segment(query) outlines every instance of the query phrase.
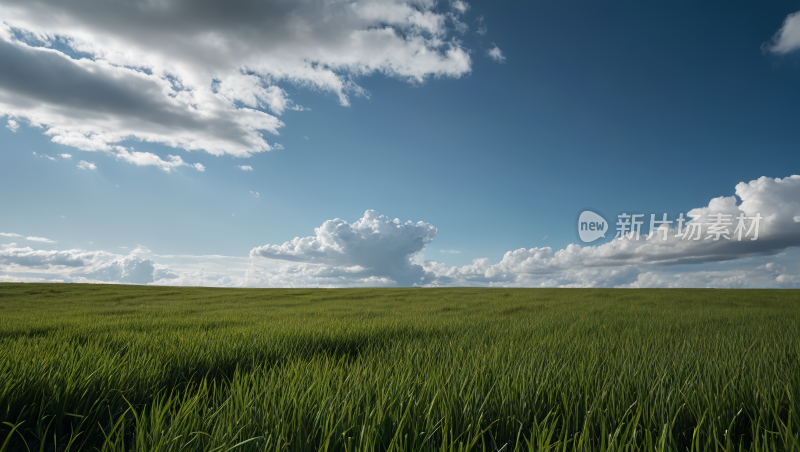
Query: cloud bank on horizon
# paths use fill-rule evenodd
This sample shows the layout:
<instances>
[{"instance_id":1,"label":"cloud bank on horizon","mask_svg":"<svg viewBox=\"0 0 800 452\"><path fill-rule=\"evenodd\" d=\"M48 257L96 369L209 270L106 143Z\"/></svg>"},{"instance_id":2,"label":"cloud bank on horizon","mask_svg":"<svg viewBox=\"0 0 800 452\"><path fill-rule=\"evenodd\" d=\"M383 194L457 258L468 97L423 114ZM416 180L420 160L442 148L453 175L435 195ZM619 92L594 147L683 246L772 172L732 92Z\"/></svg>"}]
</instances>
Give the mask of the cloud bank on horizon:
<instances>
[{"instance_id":1,"label":"cloud bank on horizon","mask_svg":"<svg viewBox=\"0 0 800 452\"><path fill-rule=\"evenodd\" d=\"M173 0L120 2L31 0L4 0L0 5L0 61L4 61L0 77L0 118L5 117L12 132L23 122L42 128L52 141L86 151L106 151L134 165L153 165L167 172L183 165L203 171L202 165L186 163L176 155L165 161L153 154L134 152L117 144L128 139L157 143L189 151L202 150L212 154L244 157L282 147L266 140L264 132L277 136L284 122L277 118L287 110L302 110L280 85L291 84L334 94L341 105L349 105L351 96L367 95L354 78L377 73L419 84L429 77L460 77L472 71L470 53L457 38L468 27L460 19L469 6L460 1L438 7L434 1L366 0L354 3L336 0L283 0L218 2ZM494 58L503 57L495 46Z\"/></svg>"},{"instance_id":2,"label":"cloud bank on horizon","mask_svg":"<svg viewBox=\"0 0 800 452\"><path fill-rule=\"evenodd\" d=\"M314 236L298 237L282 244L269 244L252 248L248 268L238 274L213 273L204 270L182 271L170 268L143 256L152 253L141 247L125 256L105 252L38 250L9 243L0 248L0 281L36 281L115 282L143 284L249 287L333 287L395 285L410 286L593 287L797 287L800 283L800 265L790 269L773 261L775 257L797 249L800 244L800 175L783 178L763 178L735 185L735 196L713 198L707 205L687 212L705 221L712 213L763 217L757 240L681 240L675 225L667 230L667 239L663 241L661 229L655 240L615 240L596 246L571 245L556 251L549 247L512 250L506 253L500 262L493 264L487 259L475 259L471 265L449 267L433 260L424 260L425 247L439 232L431 223L395 220L371 210L352 224L340 219L329 220L316 229ZM728 269L699 270L697 266L722 263L738 264ZM2 233L6 238L22 237L15 233Z\"/></svg>"}]
</instances>

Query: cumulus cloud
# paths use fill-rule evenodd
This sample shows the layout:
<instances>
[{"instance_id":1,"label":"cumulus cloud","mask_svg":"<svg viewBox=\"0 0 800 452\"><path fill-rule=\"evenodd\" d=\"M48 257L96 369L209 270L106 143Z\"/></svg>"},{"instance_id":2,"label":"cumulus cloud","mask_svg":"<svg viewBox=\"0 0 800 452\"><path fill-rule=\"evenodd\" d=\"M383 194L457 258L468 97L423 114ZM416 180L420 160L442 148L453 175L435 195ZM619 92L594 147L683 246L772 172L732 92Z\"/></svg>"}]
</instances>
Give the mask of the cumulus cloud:
<instances>
[{"instance_id":1,"label":"cumulus cloud","mask_svg":"<svg viewBox=\"0 0 800 452\"><path fill-rule=\"evenodd\" d=\"M78 163L77 167L80 169L96 170L97 166L93 163L88 162L83 160L82 160Z\"/></svg>"},{"instance_id":2,"label":"cumulus cloud","mask_svg":"<svg viewBox=\"0 0 800 452\"><path fill-rule=\"evenodd\" d=\"M0 236L11 237L23 237L22 235L14 233L10 233L0 232Z\"/></svg>"},{"instance_id":3,"label":"cumulus cloud","mask_svg":"<svg viewBox=\"0 0 800 452\"><path fill-rule=\"evenodd\" d=\"M494 60L501 63L505 62L506 58L503 54L501 50L496 46L498 45L493 44L493 47L488 51L488 55Z\"/></svg>"},{"instance_id":4,"label":"cumulus cloud","mask_svg":"<svg viewBox=\"0 0 800 452\"><path fill-rule=\"evenodd\" d=\"M267 245L255 248L250 252L250 256L319 265L295 267L293 271L308 276L326 275L329 279L346 275L350 278L382 278L406 285L420 283L425 275L422 266L410 261L437 234L437 229L428 223L394 220L369 209L362 218L351 224L341 219L328 220L315 230L315 236L294 239L281 245Z\"/></svg>"},{"instance_id":5,"label":"cumulus cloud","mask_svg":"<svg viewBox=\"0 0 800 452\"><path fill-rule=\"evenodd\" d=\"M163 266L158 266L150 259L144 259L131 255L120 258L116 258L111 261L99 266L94 271L81 273L80 276L85 278L106 281L139 284L147 284L159 279L167 279L174 278L176 275L167 268Z\"/></svg>"},{"instance_id":6,"label":"cumulus cloud","mask_svg":"<svg viewBox=\"0 0 800 452\"><path fill-rule=\"evenodd\" d=\"M50 251L21 248L14 244L3 245L0 254L0 274L74 281L116 281L146 284L257 287L441 286L596 287L798 287L800 283L800 201L800 175L783 178L763 178L737 184L733 196L711 199L707 206L689 210L686 216L706 225L698 241L678 234L687 232L686 224L661 225L649 239L643 234L638 241L626 236L595 246L569 245L560 251L545 247L523 248L507 252L499 262L493 263L487 258L476 259L469 265L451 267L423 257L424 248L437 235L437 229L429 223L393 220L370 209L353 224L340 219L325 221L311 236L299 237L284 243L261 246L251 249L248 266L230 272L232 257L198 256L206 264L178 270L156 263L151 259L183 258L187 256L158 256L139 246L127 256L78 250ZM719 214L730 215L729 240L716 240L708 231L708 223ZM749 218L761 216L757 241L754 230L743 231L741 241L735 231L737 215ZM17 234L0 233L8 237L21 237Z\"/></svg>"},{"instance_id":7,"label":"cumulus cloud","mask_svg":"<svg viewBox=\"0 0 800 452\"><path fill-rule=\"evenodd\" d=\"M113 2L62 2L54 0L9 0L0 5L0 58L5 64L0 76L0 116L7 116L12 130L21 118L42 129L55 142L89 151L111 151L122 140L135 139L185 149L243 157L280 147L267 141L263 132L276 135L284 123L277 118L288 109L302 110L279 84L293 84L333 93L342 105L349 105L351 95L366 95L354 78L377 73L419 84L429 77L459 77L471 71L470 51L450 35L458 27L450 12L438 12L433 1L367 0L355 3L327 0L240 2L235 7L223 2L185 2L181 0ZM452 4L453 10L463 14L468 5L461 0Z\"/></svg>"},{"instance_id":8,"label":"cumulus cloud","mask_svg":"<svg viewBox=\"0 0 800 452\"><path fill-rule=\"evenodd\" d=\"M56 243L55 241L45 238L40 237L36 237L30 236L31 237L26 237L26 240L38 242L47 243Z\"/></svg>"},{"instance_id":9,"label":"cumulus cloud","mask_svg":"<svg viewBox=\"0 0 800 452\"><path fill-rule=\"evenodd\" d=\"M737 224L736 217L742 215L749 218L762 217L758 238L754 241L755 230L740 241L735 233L730 240L716 240L705 229L699 241L679 236L677 222L668 228L664 226L649 240L643 236L638 241L627 238L613 240L602 245L582 247L573 243L562 250L554 251L551 247L522 249L507 252L499 263L491 264L488 259L476 259L470 266L450 267L431 261L425 263L425 271L435 276L432 283L451 284L484 284L610 286L629 284L649 268L663 269L673 265L725 262L756 255L772 255L800 245L800 225L793 221L793 217L800 212L800 176L791 176L784 179L763 177L748 183L739 183L735 188L735 193L742 201L738 204L735 196L712 199L707 207L692 209L686 214L696 218L694 222L706 224L716 219L716 214L730 215L731 224L728 229L732 234ZM690 279L703 286L696 274ZM749 230L752 221L744 223ZM742 273L734 276L742 279ZM663 232L667 232L665 241Z\"/></svg>"},{"instance_id":10,"label":"cumulus cloud","mask_svg":"<svg viewBox=\"0 0 800 452\"><path fill-rule=\"evenodd\" d=\"M167 284L281 287L401 285L440 286L599 287L796 287L800 282L800 266L795 262L787 265L776 263L799 258L798 252L786 258L786 253L800 246L800 225L793 218L800 215L800 175L779 179L765 177L735 186L735 196L712 199L707 206L689 210L686 218L705 224L719 213L731 215L730 240L709 238L707 225L699 241L679 238L677 224L656 228L650 240L643 234L638 241L625 238L594 246L570 245L558 251L549 247L512 250L506 253L500 262L494 263L485 258L477 259L467 266L451 266L421 257L425 246L436 235L437 229L428 223L400 222L371 211L352 224L340 219L331 220L316 228L313 236L296 238L281 245L267 245L251 250L252 267L240 276L202 271L182 274ZM738 214L750 218L760 214L758 238L754 241L755 230L744 231L741 242L734 231ZM681 224L681 232L686 232L686 224ZM445 254L454 250L439 250Z\"/></svg>"},{"instance_id":11,"label":"cumulus cloud","mask_svg":"<svg viewBox=\"0 0 800 452\"><path fill-rule=\"evenodd\" d=\"M71 159L72 157L72 155L71 154L63 153L64 154L59 154L59 156L65 159Z\"/></svg>"},{"instance_id":12,"label":"cumulus cloud","mask_svg":"<svg viewBox=\"0 0 800 452\"><path fill-rule=\"evenodd\" d=\"M7 126L5 126L13 132L17 132L16 131L19 127L19 125L15 120L11 119L10 118L7 122Z\"/></svg>"},{"instance_id":13,"label":"cumulus cloud","mask_svg":"<svg viewBox=\"0 0 800 452\"><path fill-rule=\"evenodd\" d=\"M238 165L238 169L239 168L244 171L253 171L253 170L252 166L248 165Z\"/></svg>"},{"instance_id":14,"label":"cumulus cloud","mask_svg":"<svg viewBox=\"0 0 800 452\"><path fill-rule=\"evenodd\" d=\"M139 284L150 284L156 279L167 279L177 276L165 266L156 264L150 259L139 258L134 251L126 257L102 251L88 251L77 249L60 251L36 250L29 247L20 248L15 246L4 246L0 251L0 272L4 273L7 280L26 280L28 274L35 273L43 274L48 276L36 276L37 280L81 281L98 282L115 282Z\"/></svg>"},{"instance_id":15,"label":"cumulus cloud","mask_svg":"<svg viewBox=\"0 0 800 452\"><path fill-rule=\"evenodd\" d=\"M782 26L772 39L772 43L767 45L767 48L774 53L785 54L800 48L800 11L788 15L785 20Z\"/></svg>"}]
</instances>

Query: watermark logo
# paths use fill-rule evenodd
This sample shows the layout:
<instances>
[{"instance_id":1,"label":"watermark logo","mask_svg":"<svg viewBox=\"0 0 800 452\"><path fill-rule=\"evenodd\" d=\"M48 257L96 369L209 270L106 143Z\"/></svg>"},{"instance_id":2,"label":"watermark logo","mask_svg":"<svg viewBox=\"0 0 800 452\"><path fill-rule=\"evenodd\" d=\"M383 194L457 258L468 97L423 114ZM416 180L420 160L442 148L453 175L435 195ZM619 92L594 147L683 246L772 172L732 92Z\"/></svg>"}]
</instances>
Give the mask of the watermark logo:
<instances>
[{"instance_id":1,"label":"watermark logo","mask_svg":"<svg viewBox=\"0 0 800 452\"><path fill-rule=\"evenodd\" d=\"M676 234L672 236L684 240L691 240L695 241L706 240L718 241L722 238L729 240L741 241L749 237L751 241L757 240L759 233L759 225L763 218L759 212L750 218L742 213L735 217L731 214L722 213L708 214L706 221L702 221L703 216L696 214L688 214L688 222L682 212L676 220L667 220L667 214L663 212L661 220L657 220L655 214L650 214L650 233L646 236L646 240L651 240L660 230L662 240L666 241L670 231L670 226L675 223ZM639 221L645 214L631 214L621 213L618 217L615 239L620 240L639 240L643 221ZM733 219L737 220L732 235L730 228L734 226ZM702 232L705 225L706 233Z\"/></svg>"},{"instance_id":2,"label":"watermark logo","mask_svg":"<svg viewBox=\"0 0 800 452\"><path fill-rule=\"evenodd\" d=\"M659 220L655 213L650 215L649 228L649 234L642 234L642 227L647 223L645 214L631 214L623 213L617 216L616 231L614 239L619 240L639 241L643 235L647 241L658 237L664 242L671 236L682 241L703 241L707 240L716 241L723 239L731 241L757 240L759 235L759 225L763 217L758 213L752 216L747 216L740 212L737 216L726 213L713 213L705 216L691 213L686 218L682 212L675 220L669 220L666 213L662 213ZM578 234L581 241L589 243L601 238L605 238L610 228L608 222L600 215L590 210L586 210L580 213L578 220Z\"/></svg>"},{"instance_id":3,"label":"watermark logo","mask_svg":"<svg viewBox=\"0 0 800 452\"><path fill-rule=\"evenodd\" d=\"M608 224L604 218L594 212L588 210L581 213L578 220L578 233L581 240L586 243L592 242L600 238L605 238L605 235L608 230Z\"/></svg>"}]
</instances>

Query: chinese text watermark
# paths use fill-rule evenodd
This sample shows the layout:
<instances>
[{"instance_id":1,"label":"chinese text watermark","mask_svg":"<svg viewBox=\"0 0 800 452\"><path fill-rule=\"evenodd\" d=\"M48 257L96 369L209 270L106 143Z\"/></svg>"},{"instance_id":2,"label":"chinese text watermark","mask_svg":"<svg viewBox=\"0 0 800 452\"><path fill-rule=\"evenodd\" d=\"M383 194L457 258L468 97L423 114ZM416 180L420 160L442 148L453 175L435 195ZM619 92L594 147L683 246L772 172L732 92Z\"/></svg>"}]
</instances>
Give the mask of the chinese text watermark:
<instances>
[{"instance_id":1,"label":"chinese text watermark","mask_svg":"<svg viewBox=\"0 0 800 452\"><path fill-rule=\"evenodd\" d=\"M673 236L681 240L694 241L706 240L717 241L721 239L739 241L748 239L753 241L758 239L760 222L763 218L758 212L753 216L747 216L741 212L737 217L732 214L720 213L710 214L705 221L701 221L703 215L689 214L687 219L682 212L675 220L668 220L668 214L664 213L659 217L654 214L650 214L649 225L649 234L646 235L645 240L657 239L656 236L661 235L661 240L666 241L670 233L676 232ZM578 222L578 232L581 240L588 243L604 236L608 228L604 218L591 211L583 211L580 216ZM628 214L623 212L617 216L615 240L640 240L642 227L645 223L645 214Z\"/></svg>"}]
</instances>

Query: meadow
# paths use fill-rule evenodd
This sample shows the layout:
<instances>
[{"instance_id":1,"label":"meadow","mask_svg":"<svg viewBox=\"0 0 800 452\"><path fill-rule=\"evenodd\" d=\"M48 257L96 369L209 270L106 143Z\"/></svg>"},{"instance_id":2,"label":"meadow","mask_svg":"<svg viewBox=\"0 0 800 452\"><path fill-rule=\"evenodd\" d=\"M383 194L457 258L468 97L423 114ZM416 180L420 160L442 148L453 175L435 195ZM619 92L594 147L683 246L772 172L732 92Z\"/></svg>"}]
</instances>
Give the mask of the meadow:
<instances>
[{"instance_id":1,"label":"meadow","mask_svg":"<svg viewBox=\"0 0 800 452\"><path fill-rule=\"evenodd\" d=\"M800 290L443 289L223 289L64 284L5 284L0 284L0 451L417 451L652 451L763 450L800 451Z\"/></svg>"}]
</instances>

